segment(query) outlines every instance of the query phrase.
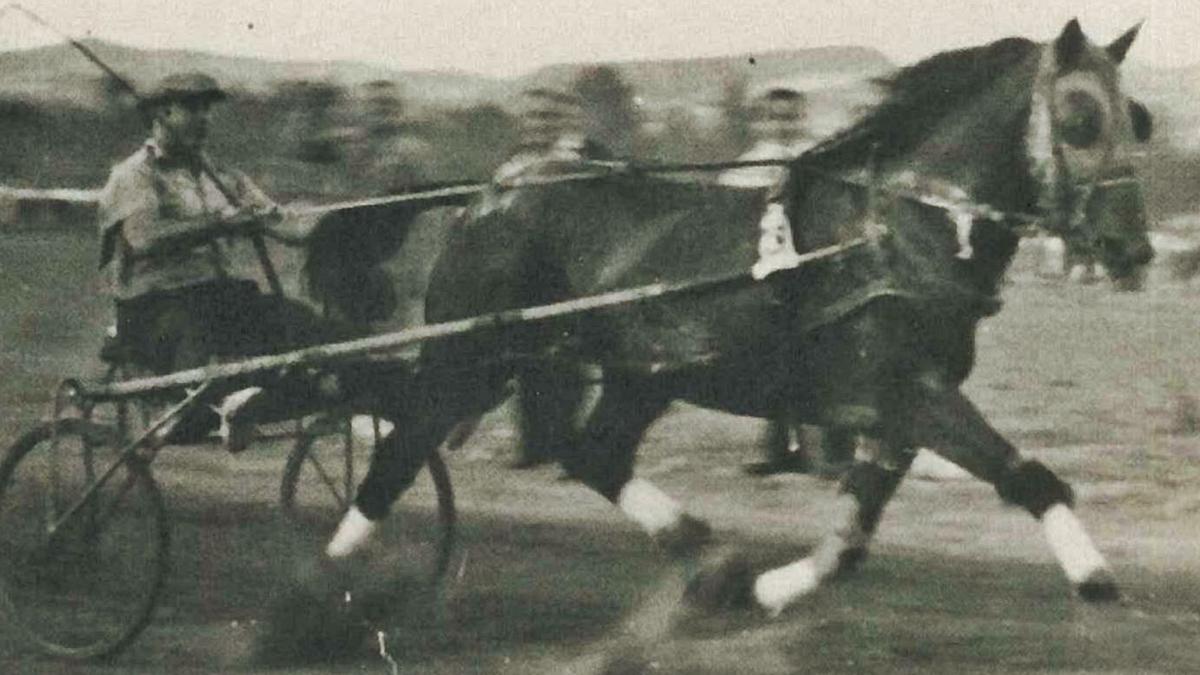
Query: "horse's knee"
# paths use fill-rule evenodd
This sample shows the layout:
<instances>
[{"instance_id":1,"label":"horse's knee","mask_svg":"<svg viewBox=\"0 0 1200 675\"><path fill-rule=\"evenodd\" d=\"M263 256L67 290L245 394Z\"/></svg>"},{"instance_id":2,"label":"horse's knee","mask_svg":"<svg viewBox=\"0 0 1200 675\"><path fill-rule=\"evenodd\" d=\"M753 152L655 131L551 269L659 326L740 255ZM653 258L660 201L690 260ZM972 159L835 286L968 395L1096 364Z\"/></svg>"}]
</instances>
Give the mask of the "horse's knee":
<instances>
[{"instance_id":1,"label":"horse's knee","mask_svg":"<svg viewBox=\"0 0 1200 675\"><path fill-rule=\"evenodd\" d=\"M995 489L1004 502L1026 508L1035 518L1041 518L1046 511L1056 504L1074 505L1074 495L1070 486L1059 478L1054 472L1036 460L1026 460L1002 475L995 483Z\"/></svg>"}]
</instances>

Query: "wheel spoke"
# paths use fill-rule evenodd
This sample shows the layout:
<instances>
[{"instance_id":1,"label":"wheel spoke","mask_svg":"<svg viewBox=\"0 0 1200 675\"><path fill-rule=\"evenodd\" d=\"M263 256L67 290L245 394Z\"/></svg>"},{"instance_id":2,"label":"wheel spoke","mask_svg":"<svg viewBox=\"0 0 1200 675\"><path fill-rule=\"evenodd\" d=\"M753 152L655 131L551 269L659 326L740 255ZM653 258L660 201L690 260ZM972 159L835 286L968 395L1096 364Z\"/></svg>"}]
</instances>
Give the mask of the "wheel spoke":
<instances>
[{"instance_id":1,"label":"wheel spoke","mask_svg":"<svg viewBox=\"0 0 1200 675\"><path fill-rule=\"evenodd\" d=\"M313 467L331 494L337 501L340 508L343 509L348 508L348 499L340 492L335 480L333 479L318 458L316 453L310 450L307 456L307 460Z\"/></svg>"},{"instance_id":2,"label":"wheel spoke","mask_svg":"<svg viewBox=\"0 0 1200 675\"><path fill-rule=\"evenodd\" d=\"M364 463L355 455L356 450L365 451L364 447L356 448L349 435L353 430L350 420L327 417L307 425L288 458L281 485L281 509L293 524L307 528L315 526L323 530L334 526L349 506L360 476L356 476L356 468ZM428 578L434 583L441 579L449 567L456 534L456 520L454 500L447 468L439 454L435 452L426 460L433 494L429 495L428 488L418 489L413 497L426 500L431 496L436 500L432 505L427 502L405 521L411 524L401 536L413 547L413 558L428 568ZM379 420L374 420L377 447L381 430ZM344 454L339 461L327 454L339 451ZM334 488L342 478L346 486L344 491ZM343 469L343 475L335 477L332 472ZM309 476L310 465L317 478ZM332 500L325 496L326 491L333 496Z\"/></svg>"}]
</instances>

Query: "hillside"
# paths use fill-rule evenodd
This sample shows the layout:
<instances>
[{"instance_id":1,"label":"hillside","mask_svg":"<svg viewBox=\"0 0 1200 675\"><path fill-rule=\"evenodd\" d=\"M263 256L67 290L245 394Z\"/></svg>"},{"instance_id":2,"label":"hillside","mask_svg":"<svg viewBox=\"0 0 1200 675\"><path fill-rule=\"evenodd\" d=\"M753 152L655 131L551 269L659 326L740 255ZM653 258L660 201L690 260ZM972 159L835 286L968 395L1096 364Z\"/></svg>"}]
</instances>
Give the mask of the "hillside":
<instances>
[{"instance_id":1,"label":"hillside","mask_svg":"<svg viewBox=\"0 0 1200 675\"><path fill-rule=\"evenodd\" d=\"M884 73L893 68L893 64L877 50L858 47L824 47L716 57L616 62L599 64L616 68L644 100L652 104L675 103L710 104L718 99L722 85L731 79L745 79L753 89L777 85L793 86L803 89L824 88L831 84L862 79ZM581 65L562 64L542 68L522 78L522 86L567 86L578 71Z\"/></svg>"},{"instance_id":2,"label":"hillside","mask_svg":"<svg viewBox=\"0 0 1200 675\"><path fill-rule=\"evenodd\" d=\"M182 50L144 50L99 40L85 40L85 44L114 69L141 87L174 70L197 69L210 73L231 88L252 92L267 91L280 81L291 79L324 80L351 87L373 80L390 79L399 82L409 96L420 101L463 104L486 100L502 100L527 86L567 86L582 64L564 64L545 67L525 76L507 80L454 71L398 71L379 66L354 62L283 62ZM813 78L823 81L865 77L886 71L892 65L876 50L854 47L829 47L710 58L634 61L606 64L616 67L639 94L648 101L706 103L716 99L723 82L735 77L745 78L753 85L788 83L801 86ZM99 69L66 44L0 53L0 96L17 96L34 101L70 102L84 106L98 105L102 99Z\"/></svg>"}]
</instances>

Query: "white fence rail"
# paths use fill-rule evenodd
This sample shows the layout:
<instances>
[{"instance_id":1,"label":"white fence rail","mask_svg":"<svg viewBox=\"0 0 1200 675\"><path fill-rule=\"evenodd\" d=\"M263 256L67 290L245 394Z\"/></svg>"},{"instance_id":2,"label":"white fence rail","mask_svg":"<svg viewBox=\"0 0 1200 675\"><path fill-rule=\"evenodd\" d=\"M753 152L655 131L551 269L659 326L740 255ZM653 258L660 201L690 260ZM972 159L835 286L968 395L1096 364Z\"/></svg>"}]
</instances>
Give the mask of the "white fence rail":
<instances>
[{"instance_id":1,"label":"white fence rail","mask_svg":"<svg viewBox=\"0 0 1200 675\"><path fill-rule=\"evenodd\" d=\"M0 231L89 230L94 227L96 205L99 197L99 190L63 188L46 189L20 188L0 185Z\"/></svg>"}]
</instances>

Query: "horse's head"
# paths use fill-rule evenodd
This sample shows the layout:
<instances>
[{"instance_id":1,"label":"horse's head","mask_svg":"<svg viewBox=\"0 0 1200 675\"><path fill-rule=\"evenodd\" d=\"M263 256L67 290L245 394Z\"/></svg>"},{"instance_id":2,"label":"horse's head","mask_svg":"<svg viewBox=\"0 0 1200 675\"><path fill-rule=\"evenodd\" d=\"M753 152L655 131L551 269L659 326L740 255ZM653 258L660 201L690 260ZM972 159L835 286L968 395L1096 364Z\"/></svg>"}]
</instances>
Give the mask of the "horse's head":
<instances>
[{"instance_id":1,"label":"horse's head","mask_svg":"<svg viewBox=\"0 0 1200 675\"><path fill-rule=\"evenodd\" d=\"M1116 280L1131 276L1152 259L1141 187L1131 163L1135 144L1149 139L1152 123L1147 110L1121 93L1119 67L1139 30L1135 27L1104 48L1090 43L1075 19L1069 22L1057 38L1044 46L1033 87L1026 145L1040 189L1039 203L1046 228L1076 248L1093 252Z\"/></svg>"}]
</instances>

